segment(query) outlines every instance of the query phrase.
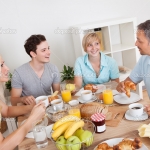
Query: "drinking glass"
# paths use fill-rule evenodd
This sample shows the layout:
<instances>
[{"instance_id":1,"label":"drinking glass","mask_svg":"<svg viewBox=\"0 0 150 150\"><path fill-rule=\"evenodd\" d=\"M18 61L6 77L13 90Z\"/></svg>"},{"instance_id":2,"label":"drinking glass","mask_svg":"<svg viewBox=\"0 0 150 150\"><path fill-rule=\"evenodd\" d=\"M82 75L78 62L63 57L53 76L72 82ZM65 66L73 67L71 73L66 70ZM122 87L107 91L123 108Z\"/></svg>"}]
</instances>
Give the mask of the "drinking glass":
<instances>
[{"instance_id":1,"label":"drinking glass","mask_svg":"<svg viewBox=\"0 0 150 150\"><path fill-rule=\"evenodd\" d=\"M45 128L45 126L42 126L38 125L40 126L35 126L33 129L33 133L35 142L37 147L40 148L45 148L48 144L47 136Z\"/></svg>"},{"instance_id":2,"label":"drinking glass","mask_svg":"<svg viewBox=\"0 0 150 150\"><path fill-rule=\"evenodd\" d=\"M71 91L70 90L66 90L66 85L67 84L63 83L61 85L61 92L62 98L65 103L69 102L71 99Z\"/></svg>"},{"instance_id":3,"label":"drinking glass","mask_svg":"<svg viewBox=\"0 0 150 150\"><path fill-rule=\"evenodd\" d=\"M103 92L103 103L107 105L111 105L113 102L113 93L111 89L111 85L106 85L106 88Z\"/></svg>"},{"instance_id":4,"label":"drinking glass","mask_svg":"<svg viewBox=\"0 0 150 150\"><path fill-rule=\"evenodd\" d=\"M80 109L78 108L72 108L70 109L69 109L68 113L70 114L68 115L73 115L78 117L81 118Z\"/></svg>"}]
</instances>

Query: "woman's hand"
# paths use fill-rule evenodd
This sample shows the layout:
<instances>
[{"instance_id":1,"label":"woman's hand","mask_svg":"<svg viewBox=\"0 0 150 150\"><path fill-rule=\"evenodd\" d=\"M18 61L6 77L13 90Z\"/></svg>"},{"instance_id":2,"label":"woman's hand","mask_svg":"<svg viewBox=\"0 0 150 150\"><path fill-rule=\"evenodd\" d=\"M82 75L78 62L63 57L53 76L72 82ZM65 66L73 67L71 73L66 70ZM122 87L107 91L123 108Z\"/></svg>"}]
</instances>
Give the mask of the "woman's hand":
<instances>
[{"instance_id":1,"label":"woman's hand","mask_svg":"<svg viewBox=\"0 0 150 150\"><path fill-rule=\"evenodd\" d=\"M144 109L150 117L150 103L149 105L145 105L145 109Z\"/></svg>"},{"instance_id":2,"label":"woman's hand","mask_svg":"<svg viewBox=\"0 0 150 150\"><path fill-rule=\"evenodd\" d=\"M36 105L34 106L29 117L29 121L30 120L34 123L36 123L44 117L46 108L45 106L45 102L44 104L42 101L40 102Z\"/></svg>"}]
</instances>

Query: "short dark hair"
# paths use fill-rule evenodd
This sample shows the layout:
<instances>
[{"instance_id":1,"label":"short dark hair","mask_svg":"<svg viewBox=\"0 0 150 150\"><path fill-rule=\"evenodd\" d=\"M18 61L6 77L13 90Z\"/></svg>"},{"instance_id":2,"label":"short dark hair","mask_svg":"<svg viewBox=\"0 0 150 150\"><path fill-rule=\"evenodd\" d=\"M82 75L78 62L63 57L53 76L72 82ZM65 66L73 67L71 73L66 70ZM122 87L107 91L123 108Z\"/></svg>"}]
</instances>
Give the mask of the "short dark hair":
<instances>
[{"instance_id":1,"label":"short dark hair","mask_svg":"<svg viewBox=\"0 0 150 150\"><path fill-rule=\"evenodd\" d=\"M145 35L150 42L150 20L148 20L142 23L137 26L138 30L142 30L145 34Z\"/></svg>"},{"instance_id":2,"label":"short dark hair","mask_svg":"<svg viewBox=\"0 0 150 150\"><path fill-rule=\"evenodd\" d=\"M24 47L28 55L31 57L30 52L32 51L36 53L37 45L38 45L42 42L47 40L46 39L44 35L39 34L37 35L31 35L25 42L25 43Z\"/></svg>"}]
</instances>

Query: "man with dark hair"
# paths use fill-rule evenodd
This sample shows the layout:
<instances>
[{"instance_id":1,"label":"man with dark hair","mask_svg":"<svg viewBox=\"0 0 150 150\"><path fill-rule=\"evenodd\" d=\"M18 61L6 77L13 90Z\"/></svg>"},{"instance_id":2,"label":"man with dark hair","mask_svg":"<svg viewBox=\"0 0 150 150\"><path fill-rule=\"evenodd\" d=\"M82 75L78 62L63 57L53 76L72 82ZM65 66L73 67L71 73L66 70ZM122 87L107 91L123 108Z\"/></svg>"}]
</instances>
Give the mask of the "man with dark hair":
<instances>
[{"instance_id":1,"label":"man with dark hair","mask_svg":"<svg viewBox=\"0 0 150 150\"><path fill-rule=\"evenodd\" d=\"M51 86L54 92L57 90L58 92L60 89L60 77L59 72L56 66L50 63L49 64L50 56L50 52L48 44L45 37L42 35L31 35L26 41L24 46L27 53L31 58L31 61L24 64L15 70L12 78L12 82L11 101L12 105L16 105L18 102L22 102L25 104L30 105L35 104L35 98L39 96L46 95L50 95L51 93Z\"/></svg>"},{"instance_id":2,"label":"man with dark hair","mask_svg":"<svg viewBox=\"0 0 150 150\"><path fill-rule=\"evenodd\" d=\"M124 82L127 81L131 81L135 83L136 84L141 83L139 82L144 81L149 97L150 99L150 20L148 20L138 25L137 30L137 34L136 32L137 38L136 42L135 44L138 48L140 52L141 56L142 55L138 62L132 71L129 77L127 77L124 81L119 83L117 87L117 91L120 92L125 92L124 87L125 89ZM150 116L150 105L146 107L146 110Z\"/></svg>"}]
</instances>

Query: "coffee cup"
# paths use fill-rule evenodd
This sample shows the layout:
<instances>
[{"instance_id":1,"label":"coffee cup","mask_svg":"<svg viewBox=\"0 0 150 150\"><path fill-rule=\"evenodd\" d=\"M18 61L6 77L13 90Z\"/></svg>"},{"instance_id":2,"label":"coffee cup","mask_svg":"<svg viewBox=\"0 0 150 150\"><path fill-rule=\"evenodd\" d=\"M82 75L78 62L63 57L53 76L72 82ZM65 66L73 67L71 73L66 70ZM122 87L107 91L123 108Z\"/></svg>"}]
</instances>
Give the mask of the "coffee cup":
<instances>
[{"instance_id":1,"label":"coffee cup","mask_svg":"<svg viewBox=\"0 0 150 150\"><path fill-rule=\"evenodd\" d=\"M53 110L58 111L62 110L63 106L63 102L62 99L56 99L52 101L51 100L51 104L53 108Z\"/></svg>"},{"instance_id":2,"label":"coffee cup","mask_svg":"<svg viewBox=\"0 0 150 150\"><path fill-rule=\"evenodd\" d=\"M83 100L87 101L92 99L92 91L90 90L85 90L81 91L81 96Z\"/></svg>"},{"instance_id":3,"label":"coffee cup","mask_svg":"<svg viewBox=\"0 0 150 150\"><path fill-rule=\"evenodd\" d=\"M36 104L40 102L41 101L45 103L45 107L47 107L49 104L48 97L46 96L40 96L35 99L36 103Z\"/></svg>"},{"instance_id":4,"label":"coffee cup","mask_svg":"<svg viewBox=\"0 0 150 150\"><path fill-rule=\"evenodd\" d=\"M129 107L129 111L130 115L134 117L138 117L142 115L143 114L143 110L144 108L142 104L138 103L132 103L134 104L130 104Z\"/></svg>"}]
</instances>

